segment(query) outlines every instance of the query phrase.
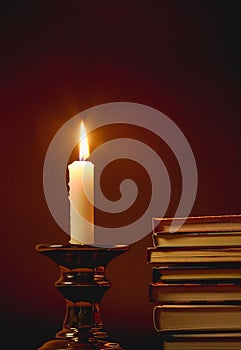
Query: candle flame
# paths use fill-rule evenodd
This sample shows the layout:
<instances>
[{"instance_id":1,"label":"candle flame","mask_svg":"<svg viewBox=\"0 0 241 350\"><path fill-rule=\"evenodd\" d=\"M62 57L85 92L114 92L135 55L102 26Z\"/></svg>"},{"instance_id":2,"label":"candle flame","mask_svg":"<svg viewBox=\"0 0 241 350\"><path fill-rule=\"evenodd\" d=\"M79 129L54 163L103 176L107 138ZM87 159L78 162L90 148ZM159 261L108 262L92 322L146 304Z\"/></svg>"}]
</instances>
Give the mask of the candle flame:
<instances>
[{"instance_id":1,"label":"candle flame","mask_svg":"<svg viewBox=\"0 0 241 350\"><path fill-rule=\"evenodd\" d=\"M80 134L79 152L79 160L86 160L89 156L89 146L88 139L85 128L83 121L81 121Z\"/></svg>"}]
</instances>

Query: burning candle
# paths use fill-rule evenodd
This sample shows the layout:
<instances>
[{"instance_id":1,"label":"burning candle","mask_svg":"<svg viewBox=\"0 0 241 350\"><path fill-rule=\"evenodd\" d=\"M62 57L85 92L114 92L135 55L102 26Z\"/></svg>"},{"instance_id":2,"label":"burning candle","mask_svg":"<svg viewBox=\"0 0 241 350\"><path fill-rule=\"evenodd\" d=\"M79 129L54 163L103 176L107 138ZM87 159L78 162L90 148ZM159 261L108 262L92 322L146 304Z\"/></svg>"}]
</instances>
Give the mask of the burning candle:
<instances>
[{"instance_id":1,"label":"burning candle","mask_svg":"<svg viewBox=\"0 0 241 350\"><path fill-rule=\"evenodd\" d=\"M68 166L69 174L69 189L70 211L70 244L94 244L94 164L86 160L89 156L89 147L88 140L83 122L81 121L79 151L79 161L75 161Z\"/></svg>"}]
</instances>

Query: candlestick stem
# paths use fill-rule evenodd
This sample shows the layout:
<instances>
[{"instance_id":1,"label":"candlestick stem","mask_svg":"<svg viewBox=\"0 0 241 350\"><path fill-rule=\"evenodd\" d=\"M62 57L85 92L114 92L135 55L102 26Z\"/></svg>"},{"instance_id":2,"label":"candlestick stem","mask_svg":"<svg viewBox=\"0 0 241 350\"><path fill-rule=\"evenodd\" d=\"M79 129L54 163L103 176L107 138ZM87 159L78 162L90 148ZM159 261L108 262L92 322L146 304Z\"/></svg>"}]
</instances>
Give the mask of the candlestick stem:
<instances>
[{"instance_id":1,"label":"candlestick stem","mask_svg":"<svg viewBox=\"0 0 241 350\"><path fill-rule=\"evenodd\" d=\"M36 246L37 251L55 261L59 266L60 274L59 278L55 283L56 287L64 297L66 305L66 311L63 323L63 328L56 334L55 339L49 341L39 348L39 350L90 349L98 349L99 343L104 349L106 344L114 341L104 330L101 315L100 306L101 300L106 291L110 288L111 282L106 279L105 274L105 268L111 260L129 249L129 246L113 246L104 248L85 245L45 245L41 244ZM119 345L118 349L123 349Z\"/></svg>"}]
</instances>

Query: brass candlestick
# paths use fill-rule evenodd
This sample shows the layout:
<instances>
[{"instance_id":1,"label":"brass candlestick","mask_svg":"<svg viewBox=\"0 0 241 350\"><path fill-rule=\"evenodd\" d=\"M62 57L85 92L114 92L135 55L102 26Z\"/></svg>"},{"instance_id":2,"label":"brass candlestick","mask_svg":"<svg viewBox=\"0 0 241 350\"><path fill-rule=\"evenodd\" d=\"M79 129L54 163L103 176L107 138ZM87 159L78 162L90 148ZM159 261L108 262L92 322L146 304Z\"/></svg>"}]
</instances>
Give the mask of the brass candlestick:
<instances>
[{"instance_id":1,"label":"brass candlestick","mask_svg":"<svg viewBox=\"0 0 241 350\"><path fill-rule=\"evenodd\" d=\"M86 245L50 245L40 244L35 247L37 251L53 260L58 264L60 271L60 277L55 283L56 288L59 290L65 299L66 305L66 312L63 324L63 328L56 334L55 339L48 341L37 350L51 350L102 349L123 349L120 344L110 337L104 330L101 318L100 303L102 298L106 291L110 288L111 284L105 277L105 268L112 259L127 251L130 246L123 245L119 245L108 247L97 247Z\"/></svg>"}]
</instances>

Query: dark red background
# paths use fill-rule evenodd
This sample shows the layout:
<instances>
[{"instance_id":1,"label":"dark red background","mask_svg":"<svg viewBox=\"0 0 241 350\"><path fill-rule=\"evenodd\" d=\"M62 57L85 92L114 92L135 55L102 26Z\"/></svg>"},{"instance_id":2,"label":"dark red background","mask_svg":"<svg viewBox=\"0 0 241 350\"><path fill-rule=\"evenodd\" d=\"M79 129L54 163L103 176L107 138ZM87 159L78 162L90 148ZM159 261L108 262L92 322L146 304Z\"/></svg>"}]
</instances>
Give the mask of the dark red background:
<instances>
[{"instance_id":1,"label":"dark red background","mask_svg":"<svg viewBox=\"0 0 241 350\"><path fill-rule=\"evenodd\" d=\"M240 213L241 186L240 152L241 144L240 130L241 122L240 87L241 69L239 49L240 43L240 5L238 1L157 1L135 2L93 1L53 1L7 2L1 6L1 212L1 315L4 331L10 331L11 339L17 339L20 348L35 349L54 335L61 326L65 310L63 299L53 285L58 277L58 269L51 261L35 252L35 245L39 243L67 243L68 237L55 223L49 211L43 194L42 175L43 162L49 143L59 128L74 115L88 108L104 103L121 101L141 103L159 110L172 119L181 129L191 145L198 167L199 187L192 215ZM107 274L113 285L103 299L102 308L105 326L111 333L130 344L135 341L134 349L149 339L149 348L154 348L154 334L152 326L152 308L147 299L148 284L151 280L151 267L147 265L145 251L152 243L150 233L146 238L132 246L129 252L109 264Z\"/></svg>"}]
</instances>

